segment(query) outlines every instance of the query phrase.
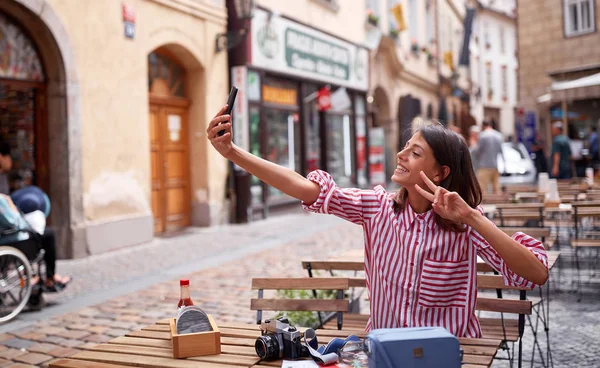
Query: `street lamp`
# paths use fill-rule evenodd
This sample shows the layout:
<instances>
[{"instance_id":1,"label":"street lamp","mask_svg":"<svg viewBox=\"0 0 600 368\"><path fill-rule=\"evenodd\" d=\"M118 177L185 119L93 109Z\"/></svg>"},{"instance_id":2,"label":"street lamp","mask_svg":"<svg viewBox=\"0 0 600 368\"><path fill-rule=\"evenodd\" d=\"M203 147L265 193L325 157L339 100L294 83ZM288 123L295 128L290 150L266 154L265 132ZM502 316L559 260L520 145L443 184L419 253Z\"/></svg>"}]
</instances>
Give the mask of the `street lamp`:
<instances>
[{"instance_id":1,"label":"street lamp","mask_svg":"<svg viewBox=\"0 0 600 368\"><path fill-rule=\"evenodd\" d=\"M244 40L247 35L250 25L249 23L253 15L254 5L254 0L233 0L237 20L234 24L238 25L241 28L224 33L221 33L216 36L215 45L215 49L216 53L225 50L229 50L235 47Z\"/></svg>"}]
</instances>

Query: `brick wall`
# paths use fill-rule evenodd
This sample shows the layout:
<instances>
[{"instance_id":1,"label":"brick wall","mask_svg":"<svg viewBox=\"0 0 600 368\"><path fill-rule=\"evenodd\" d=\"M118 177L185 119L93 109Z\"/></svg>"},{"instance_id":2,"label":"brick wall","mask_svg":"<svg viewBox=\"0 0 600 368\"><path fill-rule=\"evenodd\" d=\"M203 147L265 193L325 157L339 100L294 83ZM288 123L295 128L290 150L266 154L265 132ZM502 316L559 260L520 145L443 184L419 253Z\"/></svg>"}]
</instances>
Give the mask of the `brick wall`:
<instances>
[{"instance_id":1,"label":"brick wall","mask_svg":"<svg viewBox=\"0 0 600 368\"><path fill-rule=\"evenodd\" d=\"M546 93L552 81L547 73L548 71L571 68L586 65L600 64L600 4L600 0L595 0L596 32L580 36L565 38L564 34L563 13L563 0L517 0L517 15L519 59L519 95L520 105L528 109L535 109L536 98Z\"/></svg>"}]
</instances>

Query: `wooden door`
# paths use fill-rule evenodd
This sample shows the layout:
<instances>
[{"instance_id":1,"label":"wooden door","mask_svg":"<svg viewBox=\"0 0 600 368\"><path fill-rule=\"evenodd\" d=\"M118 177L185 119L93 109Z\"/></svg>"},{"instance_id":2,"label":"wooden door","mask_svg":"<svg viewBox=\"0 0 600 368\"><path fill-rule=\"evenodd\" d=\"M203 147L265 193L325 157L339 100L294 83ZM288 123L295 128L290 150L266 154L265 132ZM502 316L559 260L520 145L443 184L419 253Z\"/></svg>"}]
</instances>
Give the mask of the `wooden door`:
<instances>
[{"instance_id":1,"label":"wooden door","mask_svg":"<svg viewBox=\"0 0 600 368\"><path fill-rule=\"evenodd\" d=\"M167 105L151 104L150 109L150 125L152 208L154 216L154 226L155 234L177 230L190 225L190 189L188 133L187 118L187 108Z\"/></svg>"}]
</instances>

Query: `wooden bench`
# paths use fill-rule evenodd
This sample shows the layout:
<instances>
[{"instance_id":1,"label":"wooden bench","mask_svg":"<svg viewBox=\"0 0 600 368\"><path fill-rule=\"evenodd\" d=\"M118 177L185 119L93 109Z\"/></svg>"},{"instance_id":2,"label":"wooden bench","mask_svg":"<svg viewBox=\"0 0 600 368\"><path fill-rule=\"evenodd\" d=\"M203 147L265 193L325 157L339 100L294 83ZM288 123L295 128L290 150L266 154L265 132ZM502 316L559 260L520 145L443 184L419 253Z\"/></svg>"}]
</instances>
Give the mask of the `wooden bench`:
<instances>
[{"instance_id":1,"label":"wooden bench","mask_svg":"<svg viewBox=\"0 0 600 368\"><path fill-rule=\"evenodd\" d=\"M262 323L262 310L275 311L300 311L323 312L337 312L337 325L338 329L342 328L343 313L349 311L349 300L344 298L344 292L349 289L349 279L329 277L323 278L252 278L252 290L258 290L258 298L252 298L250 308L257 311L257 324ZM263 290L337 290L337 299L293 299L263 298Z\"/></svg>"}]
</instances>

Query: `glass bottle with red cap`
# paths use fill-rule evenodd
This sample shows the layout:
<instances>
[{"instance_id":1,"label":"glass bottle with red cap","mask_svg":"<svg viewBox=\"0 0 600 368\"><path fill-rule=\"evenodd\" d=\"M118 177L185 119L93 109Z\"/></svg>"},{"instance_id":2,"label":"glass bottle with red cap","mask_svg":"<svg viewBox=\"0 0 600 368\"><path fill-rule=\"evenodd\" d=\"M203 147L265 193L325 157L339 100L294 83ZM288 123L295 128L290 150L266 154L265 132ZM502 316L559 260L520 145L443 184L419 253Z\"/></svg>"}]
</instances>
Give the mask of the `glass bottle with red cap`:
<instances>
[{"instance_id":1,"label":"glass bottle with red cap","mask_svg":"<svg viewBox=\"0 0 600 368\"><path fill-rule=\"evenodd\" d=\"M194 305L191 299L189 283L189 280L185 279L181 279L183 280L180 280L180 299L178 305L178 309L185 306L190 306Z\"/></svg>"}]
</instances>

